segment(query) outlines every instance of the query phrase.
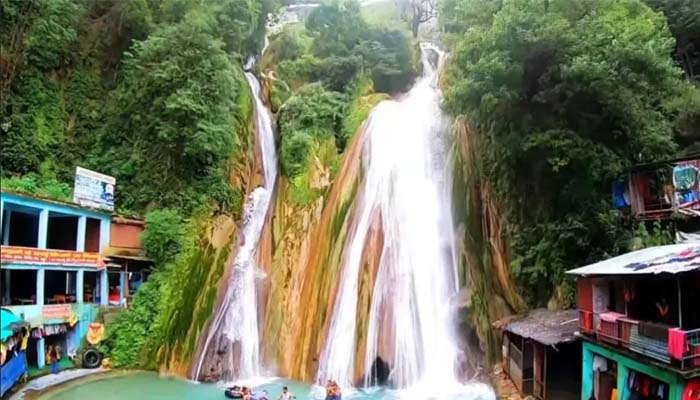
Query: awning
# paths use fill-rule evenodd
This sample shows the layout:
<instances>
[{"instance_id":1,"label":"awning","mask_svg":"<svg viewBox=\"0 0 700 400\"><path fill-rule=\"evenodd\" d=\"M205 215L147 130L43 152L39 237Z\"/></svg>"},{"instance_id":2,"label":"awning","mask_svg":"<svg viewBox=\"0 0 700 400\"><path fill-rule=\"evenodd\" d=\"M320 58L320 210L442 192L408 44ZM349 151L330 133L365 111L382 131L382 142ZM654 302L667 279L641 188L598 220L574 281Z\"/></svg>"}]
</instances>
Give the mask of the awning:
<instances>
[{"instance_id":1,"label":"awning","mask_svg":"<svg viewBox=\"0 0 700 400\"><path fill-rule=\"evenodd\" d=\"M676 274L700 269L700 243L681 244L652 247L628 253L583 267L567 271L568 274L581 276L602 275L634 275L668 273Z\"/></svg>"},{"instance_id":2,"label":"awning","mask_svg":"<svg viewBox=\"0 0 700 400\"><path fill-rule=\"evenodd\" d=\"M0 309L0 341L3 342L9 337L19 330L23 327L29 325L28 323L22 320L16 316L10 311L6 309Z\"/></svg>"},{"instance_id":3,"label":"awning","mask_svg":"<svg viewBox=\"0 0 700 400\"><path fill-rule=\"evenodd\" d=\"M578 329L578 314L576 310L568 310L552 311L545 309L537 309L531 311L525 316L518 317L506 323L503 329L514 334L537 342L547 346L551 346L576 340L575 334Z\"/></svg>"}]
</instances>

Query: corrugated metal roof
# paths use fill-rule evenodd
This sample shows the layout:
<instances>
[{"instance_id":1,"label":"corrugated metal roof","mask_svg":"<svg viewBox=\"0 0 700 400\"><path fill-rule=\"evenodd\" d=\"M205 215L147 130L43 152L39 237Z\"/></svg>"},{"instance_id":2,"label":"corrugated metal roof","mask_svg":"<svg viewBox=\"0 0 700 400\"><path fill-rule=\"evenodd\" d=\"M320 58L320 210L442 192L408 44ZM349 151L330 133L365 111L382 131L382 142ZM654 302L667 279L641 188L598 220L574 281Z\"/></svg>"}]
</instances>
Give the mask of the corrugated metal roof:
<instances>
[{"instance_id":1,"label":"corrugated metal roof","mask_svg":"<svg viewBox=\"0 0 700 400\"><path fill-rule=\"evenodd\" d=\"M578 315L576 310L553 311L545 309L537 309L531 311L523 317L512 321L505 325L504 330L525 338L530 339L548 346L574 341L576 333L578 329Z\"/></svg>"},{"instance_id":2,"label":"corrugated metal roof","mask_svg":"<svg viewBox=\"0 0 700 400\"><path fill-rule=\"evenodd\" d=\"M568 274L584 276L599 275L613 275L654 274L665 273L676 274L700 269L700 243L681 244L651 247L618 256L583 267L567 271Z\"/></svg>"}]
</instances>

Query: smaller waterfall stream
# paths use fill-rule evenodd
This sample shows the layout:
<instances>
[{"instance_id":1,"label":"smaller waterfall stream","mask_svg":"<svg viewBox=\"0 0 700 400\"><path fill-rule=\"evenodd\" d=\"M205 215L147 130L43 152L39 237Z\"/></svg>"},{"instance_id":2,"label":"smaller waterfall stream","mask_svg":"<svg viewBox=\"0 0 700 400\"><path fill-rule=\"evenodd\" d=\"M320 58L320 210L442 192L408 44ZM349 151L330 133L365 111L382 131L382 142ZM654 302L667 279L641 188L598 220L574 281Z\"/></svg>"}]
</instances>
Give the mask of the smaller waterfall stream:
<instances>
[{"instance_id":1,"label":"smaller waterfall stream","mask_svg":"<svg viewBox=\"0 0 700 400\"><path fill-rule=\"evenodd\" d=\"M258 243L270 205L277 174L277 158L273 125L271 117L260 96L260 84L253 73L247 71L245 76L254 98L255 125L263 165L264 185L253 190L247 200L244 208L240 241L232 266L227 289L221 305L217 311L209 328L207 337L194 369L193 378L200 379L205 358L213 351L226 354L222 363L220 380L231 381L236 378L248 378L260 375L260 336L257 303L256 280L263 276L259 270L255 259ZM209 347L216 346L216 350Z\"/></svg>"}]
</instances>

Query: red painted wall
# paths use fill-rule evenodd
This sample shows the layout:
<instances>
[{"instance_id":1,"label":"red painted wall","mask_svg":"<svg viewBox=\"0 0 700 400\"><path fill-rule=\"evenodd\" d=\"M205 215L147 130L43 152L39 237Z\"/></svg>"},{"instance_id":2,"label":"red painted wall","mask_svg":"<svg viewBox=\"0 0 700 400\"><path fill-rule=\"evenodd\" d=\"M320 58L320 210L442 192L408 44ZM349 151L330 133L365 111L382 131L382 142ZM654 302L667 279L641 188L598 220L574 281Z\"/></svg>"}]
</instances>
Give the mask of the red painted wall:
<instances>
[{"instance_id":1,"label":"red painted wall","mask_svg":"<svg viewBox=\"0 0 700 400\"><path fill-rule=\"evenodd\" d=\"M144 229L144 224L140 221L126 220L114 218L111 225L110 244L112 247L116 247L136 249L140 249L141 247L140 236Z\"/></svg>"},{"instance_id":2,"label":"red painted wall","mask_svg":"<svg viewBox=\"0 0 700 400\"><path fill-rule=\"evenodd\" d=\"M593 304L592 281L590 278L577 278L577 305L579 309L587 311L593 311Z\"/></svg>"}]
</instances>

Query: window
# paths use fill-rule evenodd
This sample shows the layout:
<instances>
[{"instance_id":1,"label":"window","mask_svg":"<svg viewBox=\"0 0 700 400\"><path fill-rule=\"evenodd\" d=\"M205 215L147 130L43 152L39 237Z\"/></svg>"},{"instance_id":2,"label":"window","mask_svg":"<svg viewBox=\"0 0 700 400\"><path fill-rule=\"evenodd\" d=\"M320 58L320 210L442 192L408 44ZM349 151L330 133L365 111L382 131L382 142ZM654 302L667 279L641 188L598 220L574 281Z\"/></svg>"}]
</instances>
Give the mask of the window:
<instances>
[{"instance_id":1,"label":"window","mask_svg":"<svg viewBox=\"0 0 700 400\"><path fill-rule=\"evenodd\" d=\"M45 270L45 277L44 287L45 295L45 304L53 304L76 303L76 284L77 272L73 271L63 271Z\"/></svg>"},{"instance_id":2,"label":"window","mask_svg":"<svg viewBox=\"0 0 700 400\"><path fill-rule=\"evenodd\" d=\"M100 219L88 218L86 219L85 242L85 252L100 252Z\"/></svg>"},{"instance_id":3,"label":"window","mask_svg":"<svg viewBox=\"0 0 700 400\"><path fill-rule=\"evenodd\" d=\"M37 270L1 270L2 276L2 286L0 289L1 296L0 297L3 305L27 305L36 304L36 288Z\"/></svg>"},{"instance_id":4,"label":"window","mask_svg":"<svg viewBox=\"0 0 700 400\"><path fill-rule=\"evenodd\" d=\"M14 246L29 247L36 248L38 244L39 220L38 209L37 213L9 210L4 210L3 223L9 222L5 228L7 232L3 231L3 244Z\"/></svg>"},{"instance_id":5,"label":"window","mask_svg":"<svg viewBox=\"0 0 700 400\"><path fill-rule=\"evenodd\" d=\"M47 248L51 249L66 250L71 250L75 251L77 247L78 216L49 212L47 232Z\"/></svg>"}]
</instances>

